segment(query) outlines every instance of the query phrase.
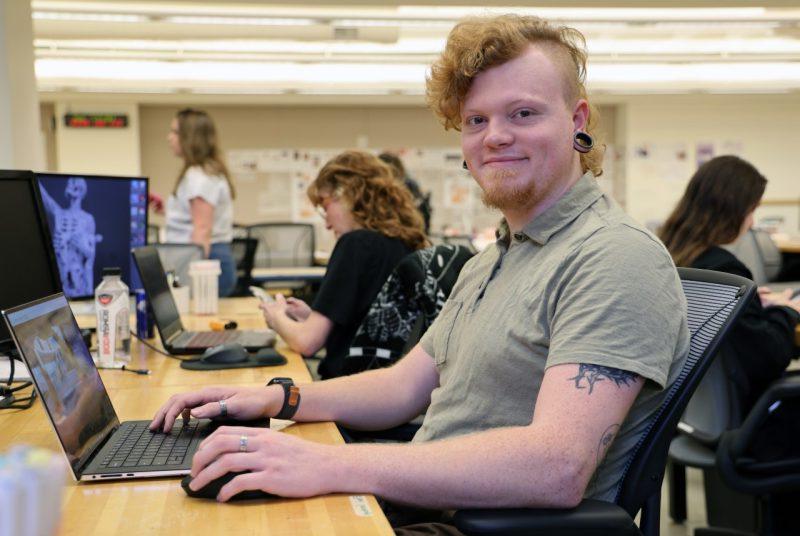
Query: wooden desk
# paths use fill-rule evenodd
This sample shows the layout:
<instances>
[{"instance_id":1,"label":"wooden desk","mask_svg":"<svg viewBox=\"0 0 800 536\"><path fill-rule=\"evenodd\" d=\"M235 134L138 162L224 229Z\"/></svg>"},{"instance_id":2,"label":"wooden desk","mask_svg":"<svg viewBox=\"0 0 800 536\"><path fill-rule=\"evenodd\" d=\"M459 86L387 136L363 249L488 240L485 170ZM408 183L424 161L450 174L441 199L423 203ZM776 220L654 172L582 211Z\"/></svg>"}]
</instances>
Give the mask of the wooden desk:
<instances>
[{"instance_id":1,"label":"wooden desk","mask_svg":"<svg viewBox=\"0 0 800 536\"><path fill-rule=\"evenodd\" d=\"M773 235L773 240L780 250L784 253L800 253L800 236Z\"/></svg>"},{"instance_id":2,"label":"wooden desk","mask_svg":"<svg viewBox=\"0 0 800 536\"><path fill-rule=\"evenodd\" d=\"M394 534L373 496L333 495L303 500L281 499L270 501L249 501L226 504L187 498L176 478L166 479L146 479L97 483L69 483L65 491L64 508L60 528L60 534L256 534L292 535L297 534L328 534L353 535ZM205 385L225 383L263 385L266 377L290 376L300 383L311 380L300 356L284 347L279 349L289 359L286 366L216 371L190 371L179 368L179 362L153 352L134 340L132 344L133 366L152 369L152 376L141 376L117 370L102 370L101 375L121 420L149 419L171 394ZM0 411L0 451L5 451L12 445L25 443L60 451L56 437L39 401L30 410ZM258 312L255 298L223 300L219 317L235 318L241 327L263 327L263 319ZM341 443L342 439L333 423L306 423L289 425L284 432L322 443ZM199 328L206 325L210 317L185 317L186 326Z\"/></svg>"}]
</instances>

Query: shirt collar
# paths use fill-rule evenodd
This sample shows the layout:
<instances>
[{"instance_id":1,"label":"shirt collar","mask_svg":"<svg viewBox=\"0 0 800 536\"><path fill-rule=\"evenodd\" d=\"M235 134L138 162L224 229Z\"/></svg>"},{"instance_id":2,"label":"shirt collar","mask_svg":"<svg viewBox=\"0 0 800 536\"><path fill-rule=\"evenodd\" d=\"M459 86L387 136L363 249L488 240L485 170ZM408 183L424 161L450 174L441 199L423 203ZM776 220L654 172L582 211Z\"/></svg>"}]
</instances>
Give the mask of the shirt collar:
<instances>
[{"instance_id":1,"label":"shirt collar","mask_svg":"<svg viewBox=\"0 0 800 536\"><path fill-rule=\"evenodd\" d=\"M540 245L546 244L550 237L567 225L603 195L592 173L588 170L555 204L526 224L522 229L520 233ZM497 232L498 241L508 245L511 237L507 222L503 219Z\"/></svg>"}]
</instances>

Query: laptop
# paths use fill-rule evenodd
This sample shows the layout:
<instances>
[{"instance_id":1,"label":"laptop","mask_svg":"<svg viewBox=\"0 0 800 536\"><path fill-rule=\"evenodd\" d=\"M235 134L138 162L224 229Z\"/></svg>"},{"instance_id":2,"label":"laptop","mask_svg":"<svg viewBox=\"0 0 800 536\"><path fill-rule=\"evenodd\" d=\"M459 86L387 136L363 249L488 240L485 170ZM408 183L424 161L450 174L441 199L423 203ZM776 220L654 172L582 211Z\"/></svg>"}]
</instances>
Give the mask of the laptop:
<instances>
[{"instance_id":1,"label":"laptop","mask_svg":"<svg viewBox=\"0 0 800 536\"><path fill-rule=\"evenodd\" d=\"M133 256L153 313L158 331L164 347L168 352L175 354L199 354L211 347L230 342L239 343L249 351L257 351L262 348L274 345L276 337L274 331L268 329L260 330L188 331L184 329L174 298L170 291L168 282L156 248L151 246L133 249Z\"/></svg>"},{"instance_id":2,"label":"laptop","mask_svg":"<svg viewBox=\"0 0 800 536\"><path fill-rule=\"evenodd\" d=\"M219 425L208 420L191 420L185 424L179 419L170 434L153 433L148 430L149 421L128 421L120 423L103 383L80 333L73 314L63 292L2 312L19 352L27 366L76 480L83 481L175 476L187 475L190 471L192 457L202 439L208 435Z\"/></svg>"}]
</instances>

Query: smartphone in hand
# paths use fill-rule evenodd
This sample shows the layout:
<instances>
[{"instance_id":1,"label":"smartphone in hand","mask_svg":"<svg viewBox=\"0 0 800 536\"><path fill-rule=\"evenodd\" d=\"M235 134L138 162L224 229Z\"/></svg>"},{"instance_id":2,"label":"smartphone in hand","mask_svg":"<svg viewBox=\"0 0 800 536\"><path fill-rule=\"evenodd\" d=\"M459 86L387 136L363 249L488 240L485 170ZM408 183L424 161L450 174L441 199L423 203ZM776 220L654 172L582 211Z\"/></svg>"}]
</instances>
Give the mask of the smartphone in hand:
<instances>
[{"instance_id":1,"label":"smartphone in hand","mask_svg":"<svg viewBox=\"0 0 800 536\"><path fill-rule=\"evenodd\" d=\"M250 286L249 289L250 292L261 301L265 303L270 303L275 301L273 297L267 292L263 288L255 286Z\"/></svg>"}]
</instances>

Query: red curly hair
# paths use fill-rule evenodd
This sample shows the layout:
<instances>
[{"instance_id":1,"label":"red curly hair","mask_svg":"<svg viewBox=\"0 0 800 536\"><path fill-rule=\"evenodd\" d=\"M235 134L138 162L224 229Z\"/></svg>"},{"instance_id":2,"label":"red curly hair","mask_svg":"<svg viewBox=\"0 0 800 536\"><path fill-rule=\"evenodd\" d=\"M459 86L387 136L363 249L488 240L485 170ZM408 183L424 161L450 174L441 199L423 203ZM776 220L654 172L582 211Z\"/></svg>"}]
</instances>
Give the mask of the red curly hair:
<instances>
[{"instance_id":1,"label":"red curly hair","mask_svg":"<svg viewBox=\"0 0 800 536\"><path fill-rule=\"evenodd\" d=\"M389 237L398 238L410 248L416 250L426 247L428 243L424 230L423 219L414 206L411 194L405 186L394 178L391 168L374 155L359 150L348 150L329 160L321 169L307 191L310 201L316 206L321 205L323 198L329 195L335 195L342 199L350 209L355 222L363 228L375 231Z\"/></svg>"}]
</instances>

